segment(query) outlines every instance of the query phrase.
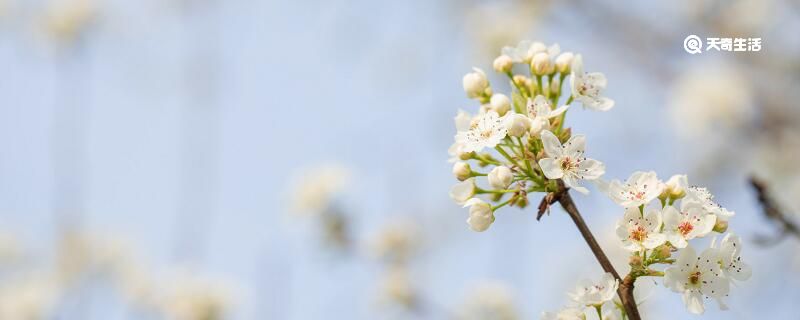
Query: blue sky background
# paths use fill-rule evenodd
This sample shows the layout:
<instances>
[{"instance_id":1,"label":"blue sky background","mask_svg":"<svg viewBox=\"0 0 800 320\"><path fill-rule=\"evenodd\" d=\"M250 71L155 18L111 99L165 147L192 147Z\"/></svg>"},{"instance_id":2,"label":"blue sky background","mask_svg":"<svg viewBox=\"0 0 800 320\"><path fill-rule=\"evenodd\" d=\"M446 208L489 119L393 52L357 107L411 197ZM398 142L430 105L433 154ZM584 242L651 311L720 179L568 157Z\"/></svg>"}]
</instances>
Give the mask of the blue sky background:
<instances>
[{"instance_id":1,"label":"blue sky background","mask_svg":"<svg viewBox=\"0 0 800 320\"><path fill-rule=\"evenodd\" d=\"M288 184L293 174L318 164L339 163L351 168L355 176L341 203L355 218L356 239L364 239L395 217L408 216L424 225L424 249L412 268L425 298L442 309L456 310L470 285L489 278L509 283L526 318L535 318L544 310L558 310L567 300L565 293L582 277L599 278L600 270L570 220L558 209L537 223L531 210L503 209L487 233L471 233L464 222L467 212L451 202L446 194L454 182L446 158L454 133L452 118L459 107L472 112L478 108L461 90L461 78L473 65L491 71L491 60L472 30L476 23L465 12L484 3L452 1L308 1L200 1L189 9L164 1L111 1L100 4L101 15L75 52L57 52L35 29L38 2L20 4L4 18L0 32L0 187L0 226L22 238L27 246L44 256L53 249L57 200L54 167L60 160L85 159L66 166L68 179L79 181L80 216L86 229L133 241L144 259L160 270L182 265L225 279L243 291L232 319L373 319L387 316L372 303L380 267L363 256L338 257L321 251L311 224L288 215ZM724 206L738 213L729 227L745 240L744 256L754 267L754 278L732 289L729 312L721 312L709 302L705 319L790 318L800 287L796 240L765 249L752 244L753 235L772 230L762 218L745 180L748 173L737 166L721 175L699 173L693 165L705 147L703 138L692 141L678 138L666 106L668 84L639 63L632 49L622 46L626 35L603 33L607 30L564 6L554 5L523 36L561 45L562 50L583 53L587 71L603 71L609 80L607 95L616 100L616 107L606 114L575 110L568 115L574 132L588 135L587 154L607 164L607 178L625 178L635 170L656 170L663 179L677 173L690 173L690 183L708 185ZM613 225L623 211L593 188L589 196L575 195L578 206L605 247L614 248ZM99 289L89 289L83 314L67 312L63 319L129 319L120 301ZM642 308L651 319L690 318L679 297L659 283ZM704 32L679 29L681 8L637 5L628 9L655 27L686 34ZM682 36L654 58L677 69L728 59L725 52L691 57L682 50ZM72 140L58 132L57 120L80 128L76 148L62 148ZM765 51L772 43L793 43L779 34L765 40ZM78 111L59 118L59 107ZM491 75L498 87L508 90L501 78Z\"/></svg>"}]
</instances>

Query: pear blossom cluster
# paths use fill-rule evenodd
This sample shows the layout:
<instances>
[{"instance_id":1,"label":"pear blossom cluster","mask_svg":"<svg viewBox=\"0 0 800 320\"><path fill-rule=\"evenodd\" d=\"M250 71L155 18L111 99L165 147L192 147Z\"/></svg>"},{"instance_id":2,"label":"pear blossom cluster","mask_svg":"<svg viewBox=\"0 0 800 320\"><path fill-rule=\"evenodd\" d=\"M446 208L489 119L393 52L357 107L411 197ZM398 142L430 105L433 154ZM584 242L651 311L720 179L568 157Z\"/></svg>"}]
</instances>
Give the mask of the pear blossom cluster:
<instances>
[{"instance_id":1,"label":"pear blossom cluster","mask_svg":"<svg viewBox=\"0 0 800 320\"><path fill-rule=\"evenodd\" d=\"M495 220L495 211L504 206L526 207L529 203L528 194L535 192L551 192L557 189L557 180L561 180L566 186L582 193L589 193L581 181L594 181L606 172L603 163L586 156L586 138L582 135L573 135L570 128L565 127L564 121L571 104L575 102L590 110L607 111L614 106L614 101L602 95L607 82L603 74L584 72L582 55L569 52L562 52L558 43L548 46L540 42L522 41L517 46L503 48L502 53L493 63L493 70L505 77L513 91L507 95L494 90L485 71L477 68L463 77L462 84L467 97L477 102L477 111L459 110L455 118L456 133L449 151L453 174L460 182L451 188L450 196L458 204L469 208L468 224L473 231L486 231Z\"/></svg>"},{"instance_id":2,"label":"pear blossom cluster","mask_svg":"<svg viewBox=\"0 0 800 320\"><path fill-rule=\"evenodd\" d=\"M532 193L545 193L539 214L548 206L547 198L571 190L588 195L587 181L591 183L624 209L615 231L621 247L630 252L630 270L625 282L642 277L663 277L664 286L681 295L689 312L700 315L705 311L704 300L713 298L723 310L727 308L724 299L729 293L732 282L748 280L751 269L741 258L741 239L733 233L724 234L734 213L716 203L709 189L689 185L687 175L676 175L664 182L653 172L636 171L626 180L604 180L605 164L586 155L586 136L574 133L565 123L567 113L574 102L592 111L608 111L614 107L614 101L603 94L608 82L602 73L584 71L582 55L561 51L558 43L548 46L540 42L523 41L514 47L505 47L491 67L510 84L511 92L506 95L493 88L486 73L478 68L464 76L462 83L467 97L477 102L475 112L459 110L455 118L456 133L449 151L453 174L458 181L450 190L450 197L459 205L469 208L467 223L473 231L484 232L496 221L495 213L504 206L526 208ZM594 308L601 319L625 318L625 310L619 301L614 302L621 280L615 273L607 273L599 282L583 281L571 296L571 304L559 312L542 314L542 319L586 319L585 309ZM712 246L698 252L690 244L693 240L713 236ZM570 90L561 90L566 81ZM716 242L716 235L723 236L720 242Z\"/></svg>"},{"instance_id":3,"label":"pear blossom cluster","mask_svg":"<svg viewBox=\"0 0 800 320\"><path fill-rule=\"evenodd\" d=\"M664 286L680 294L690 313L701 314L705 311L704 299L715 299L722 309L728 309L723 300L729 293L732 282L747 280L751 274L751 269L741 258L741 239L733 233L727 233L716 247L714 240L711 246L699 252L690 245L691 240L707 237L726 232L729 220L735 213L717 204L708 189L689 185L687 175L675 175L665 182L660 181L655 172L636 171L624 182L617 180L599 183L601 189L615 202L624 208L623 217L617 222L616 233L623 247L631 252L631 273L635 276L659 276L664 278ZM662 272L654 268L659 265L667 266Z\"/></svg>"}]
</instances>

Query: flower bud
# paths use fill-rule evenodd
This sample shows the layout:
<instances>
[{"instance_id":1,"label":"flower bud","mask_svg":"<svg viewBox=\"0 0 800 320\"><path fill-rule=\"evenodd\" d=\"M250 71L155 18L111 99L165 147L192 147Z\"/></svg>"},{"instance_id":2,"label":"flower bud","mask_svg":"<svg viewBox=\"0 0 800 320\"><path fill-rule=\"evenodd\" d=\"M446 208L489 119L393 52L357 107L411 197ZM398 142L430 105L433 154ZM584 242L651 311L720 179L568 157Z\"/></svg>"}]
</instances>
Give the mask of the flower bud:
<instances>
[{"instance_id":1,"label":"flower bud","mask_svg":"<svg viewBox=\"0 0 800 320\"><path fill-rule=\"evenodd\" d=\"M654 257L654 258L661 259L666 259L670 257L672 253L671 247L667 244L663 244L655 248L653 253Z\"/></svg>"},{"instance_id":2,"label":"flower bud","mask_svg":"<svg viewBox=\"0 0 800 320\"><path fill-rule=\"evenodd\" d=\"M713 231L719 233L723 233L727 231L728 227L728 221L724 221L719 219L718 218L713 228Z\"/></svg>"},{"instance_id":3,"label":"flower bud","mask_svg":"<svg viewBox=\"0 0 800 320\"><path fill-rule=\"evenodd\" d=\"M686 175L673 175L664 185L664 189L662 195L671 199L675 200L683 198L686 194L686 188L688 188L688 181Z\"/></svg>"},{"instance_id":4,"label":"flower bud","mask_svg":"<svg viewBox=\"0 0 800 320\"><path fill-rule=\"evenodd\" d=\"M501 55L495 59L493 63L493 66L494 70L500 73L506 73L510 72L513 65L513 61L512 60L509 56L505 55Z\"/></svg>"},{"instance_id":5,"label":"flower bud","mask_svg":"<svg viewBox=\"0 0 800 320\"><path fill-rule=\"evenodd\" d=\"M452 171L454 175L459 181L463 181L471 177L471 169L468 163L462 162L459 161L454 164Z\"/></svg>"},{"instance_id":6,"label":"flower bud","mask_svg":"<svg viewBox=\"0 0 800 320\"><path fill-rule=\"evenodd\" d=\"M560 87L561 82L555 77L552 78L549 88L550 91L552 96L559 96L561 89L561 85Z\"/></svg>"},{"instance_id":7,"label":"flower bud","mask_svg":"<svg viewBox=\"0 0 800 320\"><path fill-rule=\"evenodd\" d=\"M547 52L547 47L544 43L540 42L536 42L532 43L528 50L526 55L525 58L525 63L530 64L532 60L533 57L538 53L543 52Z\"/></svg>"},{"instance_id":8,"label":"flower bud","mask_svg":"<svg viewBox=\"0 0 800 320\"><path fill-rule=\"evenodd\" d=\"M563 74L569 74L571 71L571 65L573 60L574 54L571 52L564 52L557 57L555 61L555 66L557 71Z\"/></svg>"},{"instance_id":9,"label":"flower bud","mask_svg":"<svg viewBox=\"0 0 800 320\"><path fill-rule=\"evenodd\" d=\"M450 190L449 195L457 204L464 204L469 200L475 195L476 189L474 178L470 178L454 185Z\"/></svg>"},{"instance_id":10,"label":"flower bud","mask_svg":"<svg viewBox=\"0 0 800 320\"><path fill-rule=\"evenodd\" d=\"M462 82L463 88L469 98L476 98L483 97L490 90L488 81L485 74L482 70L477 68L473 68L474 72L468 73L463 77Z\"/></svg>"},{"instance_id":11,"label":"flower bud","mask_svg":"<svg viewBox=\"0 0 800 320\"><path fill-rule=\"evenodd\" d=\"M510 110L511 104L510 100L506 95L497 93L499 94L493 94L490 100L491 109L498 113L499 116L503 116Z\"/></svg>"},{"instance_id":12,"label":"flower bud","mask_svg":"<svg viewBox=\"0 0 800 320\"><path fill-rule=\"evenodd\" d=\"M465 204L470 206L469 215L467 222L473 231L480 232L487 230L489 227L495 220L491 206L487 203L477 198L473 198Z\"/></svg>"},{"instance_id":13,"label":"flower bud","mask_svg":"<svg viewBox=\"0 0 800 320\"><path fill-rule=\"evenodd\" d=\"M515 85L522 87L527 87L529 82L529 79L523 75L514 75L512 79Z\"/></svg>"},{"instance_id":14,"label":"flower bud","mask_svg":"<svg viewBox=\"0 0 800 320\"><path fill-rule=\"evenodd\" d=\"M545 52L539 52L534 55L531 64L531 72L534 74L539 76L548 74L552 67L552 63L549 55Z\"/></svg>"},{"instance_id":15,"label":"flower bud","mask_svg":"<svg viewBox=\"0 0 800 320\"><path fill-rule=\"evenodd\" d=\"M513 204L520 208L526 208L529 203L527 196L519 196Z\"/></svg>"},{"instance_id":16,"label":"flower bud","mask_svg":"<svg viewBox=\"0 0 800 320\"><path fill-rule=\"evenodd\" d=\"M531 125L530 120L527 116L520 114L515 113L507 115L506 126L509 136L521 137L530 130Z\"/></svg>"},{"instance_id":17,"label":"flower bud","mask_svg":"<svg viewBox=\"0 0 800 320\"><path fill-rule=\"evenodd\" d=\"M633 270L634 269L642 266L643 260L641 256L636 255L632 255L629 260L629 264Z\"/></svg>"},{"instance_id":18,"label":"flower bud","mask_svg":"<svg viewBox=\"0 0 800 320\"><path fill-rule=\"evenodd\" d=\"M475 154L475 152L470 152L466 153L460 153L459 155L459 159L465 161L471 159Z\"/></svg>"},{"instance_id":19,"label":"flower bud","mask_svg":"<svg viewBox=\"0 0 800 320\"><path fill-rule=\"evenodd\" d=\"M487 177L490 185L496 189L506 189L511 183L513 179L513 174L509 168L505 166L497 166L489 172Z\"/></svg>"}]
</instances>

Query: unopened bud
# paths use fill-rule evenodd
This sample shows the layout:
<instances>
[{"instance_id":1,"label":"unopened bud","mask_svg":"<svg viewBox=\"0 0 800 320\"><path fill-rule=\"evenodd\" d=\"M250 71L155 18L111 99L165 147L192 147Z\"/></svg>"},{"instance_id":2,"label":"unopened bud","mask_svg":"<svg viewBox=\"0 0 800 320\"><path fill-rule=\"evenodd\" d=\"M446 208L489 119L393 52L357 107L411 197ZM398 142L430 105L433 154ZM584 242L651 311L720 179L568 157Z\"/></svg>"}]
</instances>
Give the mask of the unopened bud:
<instances>
[{"instance_id":1,"label":"unopened bud","mask_svg":"<svg viewBox=\"0 0 800 320\"><path fill-rule=\"evenodd\" d=\"M513 179L514 175L508 167L504 166L497 166L489 172L487 177L490 185L496 189L506 189L511 183Z\"/></svg>"},{"instance_id":2,"label":"unopened bud","mask_svg":"<svg viewBox=\"0 0 800 320\"><path fill-rule=\"evenodd\" d=\"M545 52L539 52L534 55L531 64L531 72L534 74L539 76L548 74L552 67L552 63L549 55Z\"/></svg>"},{"instance_id":3,"label":"unopened bud","mask_svg":"<svg viewBox=\"0 0 800 320\"><path fill-rule=\"evenodd\" d=\"M459 181L463 181L471 177L471 169L468 163L462 162L461 163L460 161L455 163L452 170L453 174Z\"/></svg>"},{"instance_id":4,"label":"unopened bud","mask_svg":"<svg viewBox=\"0 0 800 320\"><path fill-rule=\"evenodd\" d=\"M498 113L499 116L503 116L509 111L511 107L511 103L509 99L506 95L500 94L493 94L490 100L491 109Z\"/></svg>"},{"instance_id":5,"label":"unopened bud","mask_svg":"<svg viewBox=\"0 0 800 320\"><path fill-rule=\"evenodd\" d=\"M573 52L564 52L557 57L555 61L555 65L556 69L559 73L565 74L569 74L571 70L571 66L574 56Z\"/></svg>"},{"instance_id":6,"label":"unopened bud","mask_svg":"<svg viewBox=\"0 0 800 320\"><path fill-rule=\"evenodd\" d=\"M629 260L629 265L633 268L631 269L642 266L643 262L643 260L641 256L636 255L632 255Z\"/></svg>"},{"instance_id":7,"label":"unopened bud","mask_svg":"<svg viewBox=\"0 0 800 320\"><path fill-rule=\"evenodd\" d=\"M462 82L463 88L469 98L479 98L485 96L487 92L491 92L488 80L485 74L482 70L477 68L473 68L474 72L468 73L463 77Z\"/></svg>"},{"instance_id":8,"label":"unopened bud","mask_svg":"<svg viewBox=\"0 0 800 320\"><path fill-rule=\"evenodd\" d=\"M718 219L713 228L713 231L719 233L723 233L727 231L728 227L728 223L729 222Z\"/></svg>"},{"instance_id":9,"label":"unopened bud","mask_svg":"<svg viewBox=\"0 0 800 320\"><path fill-rule=\"evenodd\" d=\"M508 135L516 137L521 137L525 135L530 129L531 125L530 120L527 116L520 114L515 113L509 115L510 118L506 119L506 126Z\"/></svg>"},{"instance_id":10,"label":"unopened bud","mask_svg":"<svg viewBox=\"0 0 800 320\"><path fill-rule=\"evenodd\" d=\"M509 56L505 55L501 55L494 60L493 65L494 70L500 73L509 73L513 65L513 61L512 60Z\"/></svg>"}]
</instances>

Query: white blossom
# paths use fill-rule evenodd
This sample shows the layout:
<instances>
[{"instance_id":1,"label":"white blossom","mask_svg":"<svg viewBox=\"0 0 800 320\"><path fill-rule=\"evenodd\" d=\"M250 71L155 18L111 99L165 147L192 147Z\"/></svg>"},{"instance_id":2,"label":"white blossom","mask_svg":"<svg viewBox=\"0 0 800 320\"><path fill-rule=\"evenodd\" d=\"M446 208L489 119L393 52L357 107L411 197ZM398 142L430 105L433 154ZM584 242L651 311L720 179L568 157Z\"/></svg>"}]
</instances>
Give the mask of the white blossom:
<instances>
[{"instance_id":1,"label":"white blossom","mask_svg":"<svg viewBox=\"0 0 800 320\"><path fill-rule=\"evenodd\" d=\"M555 68L549 54L545 52L539 52L534 55L531 62L531 69L532 73L539 76L548 74L552 72Z\"/></svg>"},{"instance_id":2,"label":"white blossom","mask_svg":"<svg viewBox=\"0 0 800 320\"><path fill-rule=\"evenodd\" d=\"M475 180L474 178L470 178L465 180L454 185L450 190L449 195L457 204L462 205L475 195L476 189Z\"/></svg>"},{"instance_id":3,"label":"white blossom","mask_svg":"<svg viewBox=\"0 0 800 320\"><path fill-rule=\"evenodd\" d=\"M551 56L557 56L560 52L560 47L558 44L554 44L548 47L540 42L533 42L526 40L522 40L516 47L506 46L502 48L502 54L508 56L515 63L522 63L529 64L533 58L534 55L541 52L545 52Z\"/></svg>"},{"instance_id":4,"label":"white blossom","mask_svg":"<svg viewBox=\"0 0 800 320\"><path fill-rule=\"evenodd\" d=\"M582 280L578 285L575 291L569 294L569 295L573 301L581 305L588 306L597 306L611 300L615 297L619 282L611 273L605 273L597 283L587 279Z\"/></svg>"},{"instance_id":5,"label":"white blossom","mask_svg":"<svg viewBox=\"0 0 800 320\"><path fill-rule=\"evenodd\" d=\"M718 204L713 199L713 195L709 192L707 188L693 186L688 188L686 198L686 200L699 202L706 211L715 215L716 215L717 219L723 221L728 221L735 213L726 209Z\"/></svg>"},{"instance_id":6,"label":"white blossom","mask_svg":"<svg viewBox=\"0 0 800 320\"><path fill-rule=\"evenodd\" d=\"M674 199L682 198L686 194L686 190L688 187L688 179L686 175L673 175L664 185L664 189L663 193Z\"/></svg>"},{"instance_id":7,"label":"white blossom","mask_svg":"<svg viewBox=\"0 0 800 320\"><path fill-rule=\"evenodd\" d=\"M728 294L730 285L729 280L721 277L720 268L717 262L718 250L711 248L707 249L698 257L692 247L688 247L682 249L674 265L665 270L664 281L664 285L675 292L682 293L683 300L690 312L694 314L702 314L704 311L703 297L720 298Z\"/></svg>"},{"instance_id":8,"label":"white blossom","mask_svg":"<svg viewBox=\"0 0 800 320\"><path fill-rule=\"evenodd\" d=\"M547 158L540 159L539 164L545 176L549 179L562 179L565 185L585 194L589 191L578 183L578 179L589 180L595 180L604 174L605 170L605 166L600 162L596 160L584 157L585 141L585 136L581 135L572 136L563 146L556 136L549 131L542 131L541 136Z\"/></svg>"},{"instance_id":9,"label":"white blossom","mask_svg":"<svg viewBox=\"0 0 800 320\"><path fill-rule=\"evenodd\" d=\"M506 189L510 185L512 181L514 176L512 172L508 167L504 166L497 166L491 170L487 176L489 183L493 188L498 189Z\"/></svg>"},{"instance_id":10,"label":"white blossom","mask_svg":"<svg viewBox=\"0 0 800 320\"><path fill-rule=\"evenodd\" d=\"M480 232L487 230L491 224L495 221L495 219L491 205L478 198L471 198L464 205L464 207L470 206L469 214L469 218L467 219L467 223L473 231Z\"/></svg>"},{"instance_id":11,"label":"white blossom","mask_svg":"<svg viewBox=\"0 0 800 320\"><path fill-rule=\"evenodd\" d=\"M474 287L466 298L460 311L457 319L462 320L512 320L521 319L519 312L514 302L513 295L509 287L502 283L496 282L483 282Z\"/></svg>"},{"instance_id":12,"label":"white blossom","mask_svg":"<svg viewBox=\"0 0 800 320\"><path fill-rule=\"evenodd\" d=\"M302 213L308 213L318 214L325 210L330 205L336 195L348 185L350 177L350 172L346 168L335 165L327 165L311 169L298 176L294 182L294 187L292 197L292 207L295 212Z\"/></svg>"},{"instance_id":13,"label":"white blossom","mask_svg":"<svg viewBox=\"0 0 800 320\"><path fill-rule=\"evenodd\" d=\"M718 261L724 274L729 278L740 281L744 281L750 278L752 271L749 265L742 261L740 254L741 252L741 241L739 237L733 233L729 233L721 240L718 252Z\"/></svg>"},{"instance_id":14,"label":"white blossom","mask_svg":"<svg viewBox=\"0 0 800 320\"><path fill-rule=\"evenodd\" d=\"M559 116L565 112L570 107L567 105L553 109L550 101L541 95L537 95L534 99L528 99L527 104L527 109L528 115L531 120L531 125L530 134L533 136L538 136L542 130L550 130L550 119Z\"/></svg>"},{"instance_id":15,"label":"white blossom","mask_svg":"<svg viewBox=\"0 0 800 320\"><path fill-rule=\"evenodd\" d=\"M530 119L526 116L522 114L514 113L509 113L505 118L505 124L507 129L507 133L509 136L520 137L524 136L530 129L531 123Z\"/></svg>"},{"instance_id":16,"label":"white blossom","mask_svg":"<svg viewBox=\"0 0 800 320\"><path fill-rule=\"evenodd\" d=\"M664 225L663 232L667 235L667 240L674 246L678 248L685 248L688 244L688 240L705 236L712 231L716 221L716 216L709 214L698 203L689 201L682 201L680 209L680 212L672 206L666 206L663 210Z\"/></svg>"},{"instance_id":17,"label":"white blossom","mask_svg":"<svg viewBox=\"0 0 800 320\"><path fill-rule=\"evenodd\" d=\"M638 207L630 207L625 210L623 218L618 223L616 229L617 235L622 242L625 249L631 251L640 251L644 249L653 249L667 241L665 235L659 232L662 221L661 212L654 210L649 211L643 217Z\"/></svg>"},{"instance_id":18,"label":"white blossom","mask_svg":"<svg viewBox=\"0 0 800 320\"><path fill-rule=\"evenodd\" d=\"M485 73L481 69L477 68L473 68L474 72L468 73L463 77L462 82L463 88L469 98L478 98L490 93L489 83Z\"/></svg>"},{"instance_id":19,"label":"white blossom","mask_svg":"<svg viewBox=\"0 0 800 320\"><path fill-rule=\"evenodd\" d=\"M571 69L572 62L574 58L574 54L571 52L566 52L559 54L555 61L555 67L557 71L561 73L566 74L570 73Z\"/></svg>"},{"instance_id":20,"label":"white blossom","mask_svg":"<svg viewBox=\"0 0 800 320\"><path fill-rule=\"evenodd\" d=\"M457 132L468 131L476 119L472 115L460 109L454 119L455 126ZM455 162L459 160L462 154L468 153L464 149L464 145L456 141L449 147L448 152L450 156L449 162Z\"/></svg>"},{"instance_id":21,"label":"white blossom","mask_svg":"<svg viewBox=\"0 0 800 320\"><path fill-rule=\"evenodd\" d=\"M601 96L599 92L606 87L607 83L605 76L601 73L584 73L583 68L582 55L577 55L573 58L570 81L571 85L573 98L577 101L581 102L583 106L598 111L606 111L610 109L614 106L614 101L606 97Z\"/></svg>"},{"instance_id":22,"label":"white blossom","mask_svg":"<svg viewBox=\"0 0 800 320\"><path fill-rule=\"evenodd\" d=\"M614 180L607 184L600 183L601 190L606 193L616 203L626 208L632 207L636 207L647 204L659 196L663 189L663 184L657 177L656 173L652 171L648 172L636 171L623 183L618 180Z\"/></svg>"},{"instance_id":23,"label":"white blossom","mask_svg":"<svg viewBox=\"0 0 800 320\"><path fill-rule=\"evenodd\" d=\"M506 73L510 71L513 65L513 61L512 58L506 55L499 55L493 62L493 66L494 70L500 73Z\"/></svg>"},{"instance_id":24,"label":"white blossom","mask_svg":"<svg viewBox=\"0 0 800 320\"><path fill-rule=\"evenodd\" d=\"M456 143L461 144L461 151L465 152L480 151L485 148L493 148L506 136L507 132L505 123L505 119L500 117L496 112L490 110L484 114L479 116L476 122L472 124L469 130L465 131L459 131L455 137Z\"/></svg>"}]
</instances>

